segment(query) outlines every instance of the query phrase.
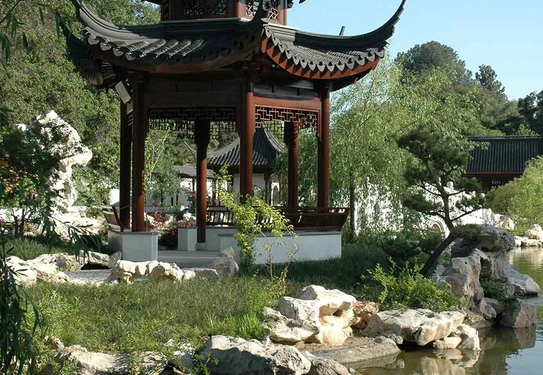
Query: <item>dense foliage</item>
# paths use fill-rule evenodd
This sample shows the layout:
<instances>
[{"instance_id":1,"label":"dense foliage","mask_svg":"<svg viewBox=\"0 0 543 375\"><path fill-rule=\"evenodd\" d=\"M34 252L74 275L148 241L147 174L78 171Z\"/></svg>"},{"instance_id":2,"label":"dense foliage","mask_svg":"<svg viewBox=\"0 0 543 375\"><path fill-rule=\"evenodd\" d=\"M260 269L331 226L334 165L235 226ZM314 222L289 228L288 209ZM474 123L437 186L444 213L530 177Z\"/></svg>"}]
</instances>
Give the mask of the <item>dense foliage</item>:
<instances>
[{"instance_id":1,"label":"dense foliage","mask_svg":"<svg viewBox=\"0 0 543 375\"><path fill-rule=\"evenodd\" d=\"M221 176L218 181L219 191L219 198L222 204L227 208L232 211L233 217L233 224L238 231L234 236L240 250L239 255L239 264L242 272L246 274L250 274L254 273L256 256L254 245L257 236L265 236L269 233L273 237L281 237L285 234L292 236L294 235L293 228L288 219L283 216L277 209L268 204L263 200L249 195L245 196L239 196L226 188L231 177L227 175L227 166L223 166L220 172ZM273 250L270 244L267 248L270 266L273 262Z\"/></svg>"},{"instance_id":2,"label":"dense foliage","mask_svg":"<svg viewBox=\"0 0 543 375\"><path fill-rule=\"evenodd\" d=\"M33 121L28 127L3 126L0 130L0 159L2 163L0 170L0 207L7 209L4 215L4 219L10 222L12 231L15 237L22 237L29 223L39 224L44 232L48 231L56 224L52 221L51 214L54 209L54 199L59 193L51 189L51 180L56 178L60 160L71 155L71 151L62 151L57 148L57 144L61 143L65 136L56 126L45 127L37 121Z\"/></svg>"},{"instance_id":3,"label":"dense foliage","mask_svg":"<svg viewBox=\"0 0 543 375\"><path fill-rule=\"evenodd\" d=\"M119 99L113 91L99 91L92 87L75 71L74 66L67 56L64 36L59 33L53 12L58 12L77 35L82 26L74 17L74 8L70 0L50 0L45 7L39 0L9 1L0 3L0 19L11 10L9 19L16 19L18 27L14 30L5 23L0 22L0 30L9 42L9 60L3 59L5 70L0 76L0 106L9 110L9 116L0 118L1 125L31 122L37 115L45 113L53 109L79 132L82 138L82 142L92 150L94 157L86 167L76 170L82 203L99 204L106 203L108 189L117 185L118 174L119 110ZM107 20L120 24L149 23L158 21L158 11L147 3L135 0L99 0L85 3Z\"/></svg>"},{"instance_id":4,"label":"dense foliage","mask_svg":"<svg viewBox=\"0 0 543 375\"><path fill-rule=\"evenodd\" d=\"M20 289L16 284L13 270L7 265L7 258L11 251L8 241L7 230L0 220L0 374L5 375L25 374L33 375L35 370L35 361L37 353L34 341L34 334L37 328L45 325L41 315L32 303L25 291Z\"/></svg>"},{"instance_id":5,"label":"dense foliage","mask_svg":"<svg viewBox=\"0 0 543 375\"><path fill-rule=\"evenodd\" d=\"M441 288L431 280L425 277L419 272L421 268L418 266L405 266L396 270L394 264L391 272L386 272L380 264L374 270L370 271L369 275L371 279L379 283L381 287L381 291L378 300L380 306L380 310L401 309L415 309L420 308L427 309L437 312L455 310L460 307L459 301L450 290Z\"/></svg>"},{"instance_id":6,"label":"dense foliage","mask_svg":"<svg viewBox=\"0 0 543 375\"><path fill-rule=\"evenodd\" d=\"M514 219L519 225L519 229L526 229L529 225L534 224L543 225L543 157L539 157L528 162L523 175L508 184L493 189L490 193L490 197L491 207L498 212L504 213Z\"/></svg>"}]
</instances>

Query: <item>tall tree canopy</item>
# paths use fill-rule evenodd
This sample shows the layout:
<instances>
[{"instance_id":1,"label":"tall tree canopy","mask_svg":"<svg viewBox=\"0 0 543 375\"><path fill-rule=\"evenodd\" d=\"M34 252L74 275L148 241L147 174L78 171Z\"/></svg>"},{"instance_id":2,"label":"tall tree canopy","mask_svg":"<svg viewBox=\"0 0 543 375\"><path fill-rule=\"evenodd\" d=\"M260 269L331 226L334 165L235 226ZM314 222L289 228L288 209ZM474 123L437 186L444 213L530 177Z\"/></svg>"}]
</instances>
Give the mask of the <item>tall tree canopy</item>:
<instances>
[{"instance_id":1,"label":"tall tree canopy","mask_svg":"<svg viewBox=\"0 0 543 375\"><path fill-rule=\"evenodd\" d=\"M98 91L79 76L66 53L66 43L64 37L58 34L52 10L58 11L67 20L71 21L72 30L77 34L82 27L73 17L74 9L70 0L49 0L46 7L40 7L41 2L37 0L28 0L19 2L12 0L0 3L0 20L5 12L11 11L11 18L15 17L20 25L14 34L3 29L5 34L9 37L10 57L8 61L4 60L5 70L0 76L0 106L10 110L10 117L0 119L1 124L28 123L38 115L53 109L80 133L83 143L92 149L94 156L90 164L82 170L76 172L79 176L84 175L87 185L94 186L90 191L95 197L88 197L91 203L103 203L94 200L99 194L102 199L107 199L105 192L116 184L117 174L119 127L119 99L114 92ZM114 23L123 24L150 23L158 21L159 17L157 8L137 0L97 0L89 3L102 17Z\"/></svg>"},{"instance_id":2,"label":"tall tree canopy","mask_svg":"<svg viewBox=\"0 0 543 375\"><path fill-rule=\"evenodd\" d=\"M455 71L458 82L463 83L468 83L471 79L471 72L466 69L464 61L460 59L457 52L449 46L440 43L436 41L432 41L422 44L417 44L406 52L398 54L397 60L406 71L417 74L421 74L435 69L446 68L451 68Z\"/></svg>"}]
</instances>

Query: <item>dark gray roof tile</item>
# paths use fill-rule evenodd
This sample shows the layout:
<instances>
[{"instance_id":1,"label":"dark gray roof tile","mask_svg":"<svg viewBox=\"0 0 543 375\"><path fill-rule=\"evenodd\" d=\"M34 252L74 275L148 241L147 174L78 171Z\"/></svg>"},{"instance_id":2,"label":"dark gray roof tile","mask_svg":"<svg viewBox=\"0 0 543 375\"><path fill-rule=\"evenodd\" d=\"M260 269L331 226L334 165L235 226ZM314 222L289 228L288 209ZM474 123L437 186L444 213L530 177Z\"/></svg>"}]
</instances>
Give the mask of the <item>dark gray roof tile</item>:
<instances>
[{"instance_id":1,"label":"dark gray roof tile","mask_svg":"<svg viewBox=\"0 0 543 375\"><path fill-rule=\"evenodd\" d=\"M275 136L264 126L256 129L253 139L253 170L259 172L268 171L272 171L275 167L277 159L277 153L285 152L285 148L283 144L277 140ZM240 161L240 138L238 138L228 145L221 149L209 154L207 160L208 168L214 170L219 170L222 166L227 165L234 170L239 169Z\"/></svg>"},{"instance_id":2,"label":"dark gray roof tile","mask_svg":"<svg viewBox=\"0 0 543 375\"><path fill-rule=\"evenodd\" d=\"M543 138L534 136L505 136L503 137L469 137L469 141L480 143L471 150L470 155L470 160L467 169L467 175L488 174L501 174L516 175L520 176L524 171L527 162L534 158L543 155Z\"/></svg>"}]
</instances>

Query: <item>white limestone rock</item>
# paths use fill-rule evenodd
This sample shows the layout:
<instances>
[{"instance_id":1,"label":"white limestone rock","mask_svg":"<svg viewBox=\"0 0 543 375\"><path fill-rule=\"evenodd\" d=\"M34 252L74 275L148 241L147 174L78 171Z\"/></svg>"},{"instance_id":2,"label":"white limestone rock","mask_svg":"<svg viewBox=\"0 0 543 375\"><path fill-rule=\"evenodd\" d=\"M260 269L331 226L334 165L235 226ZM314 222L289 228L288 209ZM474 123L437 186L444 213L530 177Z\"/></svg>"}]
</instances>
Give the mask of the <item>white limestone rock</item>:
<instances>
[{"instance_id":1,"label":"white limestone rock","mask_svg":"<svg viewBox=\"0 0 543 375\"><path fill-rule=\"evenodd\" d=\"M483 315L484 319L488 320L496 318L497 314L497 313L493 306L489 303L488 302L486 298L482 298L479 302L478 306L477 307L477 311Z\"/></svg>"},{"instance_id":2,"label":"white limestone rock","mask_svg":"<svg viewBox=\"0 0 543 375\"><path fill-rule=\"evenodd\" d=\"M70 255L67 253L57 253L53 254L43 254L33 259L26 261L26 264L30 265L39 264L53 264L57 266L59 270L64 271L69 271L78 270L81 268L81 264L77 262L77 261L74 255Z\"/></svg>"},{"instance_id":3,"label":"white limestone rock","mask_svg":"<svg viewBox=\"0 0 543 375\"><path fill-rule=\"evenodd\" d=\"M525 232L525 236L529 239L543 241L543 229L540 225L536 224L532 224Z\"/></svg>"},{"instance_id":4,"label":"white limestone rock","mask_svg":"<svg viewBox=\"0 0 543 375\"><path fill-rule=\"evenodd\" d=\"M311 375L351 375L348 369L343 365L338 362L333 360L329 358L323 358L315 357L313 358L308 358L311 362L311 370L306 374Z\"/></svg>"},{"instance_id":5,"label":"white limestone rock","mask_svg":"<svg viewBox=\"0 0 543 375\"><path fill-rule=\"evenodd\" d=\"M538 295L540 292L540 288L538 284L529 276L525 274L518 272L514 266L509 263L505 270L506 273L507 283L513 286L515 290L515 295Z\"/></svg>"},{"instance_id":6,"label":"white limestone rock","mask_svg":"<svg viewBox=\"0 0 543 375\"><path fill-rule=\"evenodd\" d=\"M80 136L74 128L58 116L54 110L48 113L37 117L38 122L42 125L42 132L45 134L52 134L52 127L61 134L63 138L61 142L54 146L53 151L59 156L63 158L60 161L56 179L51 181L51 189L55 190L60 194L55 201L58 208L63 211L69 211L78 197L72 181L72 168L75 166L84 166L91 160L93 155L91 150L82 144Z\"/></svg>"},{"instance_id":7,"label":"white limestone rock","mask_svg":"<svg viewBox=\"0 0 543 375\"><path fill-rule=\"evenodd\" d=\"M420 346L424 346L433 341L439 340L449 336L464 320L465 315L460 312L447 312L437 313L424 309L402 311L396 310L385 311L375 314L369 319L367 328L363 332L370 337L394 335L401 336L404 341L415 342Z\"/></svg>"},{"instance_id":8,"label":"white limestone rock","mask_svg":"<svg viewBox=\"0 0 543 375\"><path fill-rule=\"evenodd\" d=\"M353 306L353 310L355 318L351 326L352 328L361 329L366 328L368 320L372 315L376 314L379 310L377 305L375 302L367 301L356 301Z\"/></svg>"},{"instance_id":9,"label":"white limestone rock","mask_svg":"<svg viewBox=\"0 0 543 375\"><path fill-rule=\"evenodd\" d=\"M149 276L150 279L157 282L164 281L176 282L180 282L183 280L183 276L184 272L174 263L165 263L161 262L155 267L150 271Z\"/></svg>"},{"instance_id":10,"label":"white limestone rock","mask_svg":"<svg viewBox=\"0 0 543 375\"><path fill-rule=\"evenodd\" d=\"M215 269L220 276L227 277L232 277L236 275L239 271L239 267L237 263L233 258L227 257L219 257L214 260L213 265L213 269Z\"/></svg>"},{"instance_id":11,"label":"white limestone rock","mask_svg":"<svg viewBox=\"0 0 543 375\"><path fill-rule=\"evenodd\" d=\"M523 300L517 299L515 303L515 307L513 310L509 309L505 309L503 313L500 321L500 325L512 328L522 328L531 326L536 323L537 315L537 311L535 306Z\"/></svg>"},{"instance_id":12,"label":"white limestone rock","mask_svg":"<svg viewBox=\"0 0 543 375\"><path fill-rule=\"evenodd\" d=\"M101 253L90 251L85 255L83 252L80 252L80 259L84 260L84 262L86 265L102 267L103 268L110 268L110 255Z\"/></svg>"},{"instance_id":13,"label":"white limestone rock","mask_svg":"<svg viewBox=\"0 0 543 375\"><path fill-rule=\"evenodd\" d=\"M228 247L228 248L221 251L219 255L220 257L224 257L227 258L234 259L236 254L234 249L232 247Z\"/></svg>"},{"instance_id":14,"label":"white limestone rock","mask_svg":"<svg viewBox=\"0 0 543 375\"><path fill-rule=\"evenodd\" d=\"M320 331L318 326L309 324L308 322L301 320L296 320L288 318L281 314L281 313L270 308L265 308L263 313L265 325L270 329L270 338L273 342L285 344L294 344L298 342L302 342L319 333Z\"/></svg>"},{"instance_id":15,"label":"white limestone rock","mask_svg":"<svg viewBox=\"0 0 543 375\"><path fill-rule=\"evenodd\" d=\"M58 267L54 264L39 264L39 263L31 266L37 273L37 281L63 283L69 281L69 277L63 272L59 271Z\"/></svg>"},{"instance_id":16,"label":"white limestone rock","mask_svg":"<svg viewBox=\"0 0 543 375\"><path fill-rule=\"evenodd\" d=\"M261 375L292 374L306 374L310 371L311 363L297 348L291 346L273 345L265 346L261 342L254 340L248 341L243 339L224 336L212 336L207 342L204 349L201 354L204 358L208 355L215 360L208 361L207 365L211 373L218 375L240 375L244 374Z\"/></svg>"},{"instance_id":17,"label":"white limestone rock","mask_svg":"<svg viewBox=\"0 0 543 375\"><path fill-rule=\"evenodd\" d=\"M480 346L480 342L478 332L475 328L473 328L465 324L461 324L452 334L453 337L457 337L461 339L461 343L458 345L458 349L463 350L469 350L477 352L481 350Z\"/></svg>"},{"instance_id":18,"label":"white limestone rock","mask_svg":"<svg viewBox=\"0 0 543 375\"><path fill-rule=\"evenodd\" d=\"M442 273L441 278L450 286L452 293L458 297L470 302L477 302L483 297L484 292L479 281L481 272L481 259L487 257L484 253L478 250L474 250L469 256L463 257L456 257L451 259L451 265Z\"/></svg>"},{"instance_id":19,"label":"white limestone rock","mask_svg":"<svg viewBox=\"0 0 543 375\"><path fill-rule=\"evenodd\" d=\"M68 362L77 369L77 375L128 375L133 374L134 365L138 368L138 373L152 375L158 375L163 373L169 362L167 358L163 355L151 352L146 352L132 356L128 354L114 354L95 352L89 352L85 348L78 346L72 346L61 350L54 359L59 363L63 363Z\"/></svg>"},{"instance_id":20,"label":"white limestone rock","mask_svg":"<svg viewBox=\"0 0 543 375\"><path fill-rule=\"evenodd\" d=\"M311 285L304 288L297 297L298 299L315 301L320 311L321 315L330 315L335 313L339 310L344 311L351 309L356 301L356 298L336 289L332 290L328 290L321 286L315 285Z\"/></svg>"},{"instance_id":21,"label":"white limestone rock","mask_svg":"<svg viewBox=\"0 0 543 375\"><path fill-rule=\"evenodd\" d=\"M438 340L434 341L433 343L433 347L438 350L448 350L455 349L459 346L462 341L463 340L459 337L445 337L445 338Z\"/></svg>"}]
</instances>

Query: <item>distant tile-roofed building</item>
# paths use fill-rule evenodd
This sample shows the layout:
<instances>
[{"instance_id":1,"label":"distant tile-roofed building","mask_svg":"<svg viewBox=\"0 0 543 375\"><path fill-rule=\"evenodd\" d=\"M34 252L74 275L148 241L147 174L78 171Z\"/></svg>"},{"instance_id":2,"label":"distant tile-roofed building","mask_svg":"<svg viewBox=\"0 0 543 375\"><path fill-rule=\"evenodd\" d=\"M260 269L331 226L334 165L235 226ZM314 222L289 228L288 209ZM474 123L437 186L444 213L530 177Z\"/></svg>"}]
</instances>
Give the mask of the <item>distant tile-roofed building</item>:
<instances>
[{"instance_id":1,"label":"distant tile-roofed building","mask_svg":"<svg viewBox=\"0 0 543 375\"><path fill-rule=\"evenodd\" d=\"M478 178L482 183L484 190L488 190L492 187L502 185L522 175L527 162L534 158L543 155L543 138L538 136L497 136L493 137L469 137L470 141L482 144L477 146L470 152L470 160L467 167L466 176Z\"/></svg>"},{"instance_id":2,"label":"distant tile-roofed building","mask_svg":"<svg viewBox=\"0 0 543 375\"><path fill-rule=\"evenodd\" d=\"M254 173L271 173L275 168L278 154L286 151L284 144L277 139L265 125L256 129L253 138L253 157L252 164ZM221 167L227 165L230 173L239 173L240 157L240 138L238 138L224 148L208 154L208 167L210 170L219 171Z\"/></svg>"}]
</instances>

